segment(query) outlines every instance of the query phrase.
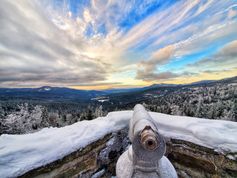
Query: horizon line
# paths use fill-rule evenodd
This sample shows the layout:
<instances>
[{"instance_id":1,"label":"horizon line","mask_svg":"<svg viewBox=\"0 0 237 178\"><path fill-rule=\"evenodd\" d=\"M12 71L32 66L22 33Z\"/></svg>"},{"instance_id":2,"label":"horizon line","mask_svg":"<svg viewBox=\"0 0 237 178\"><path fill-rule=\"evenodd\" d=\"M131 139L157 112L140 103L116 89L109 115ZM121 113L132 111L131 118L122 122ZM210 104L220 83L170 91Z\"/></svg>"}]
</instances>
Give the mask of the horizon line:
<instances>
[{"instance_id":1,"label":"horizon line","mask_svg":"<svg viewBox=\"0 0 237 178\"><path fill-rule=\"evenodd\" d=\"M53 88L68 88L78 90L97 90L101 91L106 90L126 89L130 89L139 88L148 87L154 85L185 85L192 84L204 81L216 81L228 79L232 78L237 77L237 75L233 75L235 76L221 78L219 79L213 79L197 80L192 82L174 83L170 82L166 83L167 82L157 83L153 83L146 85L119 85L115 87L110 87L99 89L96 88L98 87L105 86L103 85L94 85L74 86L68 86L60 85L62 86L56 85L48 85L30 86L24 86L8 87L4 87L0 86L0 88L19 89L30 88L34 89L33 88L37 89L36 88L50 87ZM87 89L82 89L84 88L89 88ZM91 88L92 87L94 88ZM92 89L89 89L90 88Z\"/></svg>"}]
</instances>

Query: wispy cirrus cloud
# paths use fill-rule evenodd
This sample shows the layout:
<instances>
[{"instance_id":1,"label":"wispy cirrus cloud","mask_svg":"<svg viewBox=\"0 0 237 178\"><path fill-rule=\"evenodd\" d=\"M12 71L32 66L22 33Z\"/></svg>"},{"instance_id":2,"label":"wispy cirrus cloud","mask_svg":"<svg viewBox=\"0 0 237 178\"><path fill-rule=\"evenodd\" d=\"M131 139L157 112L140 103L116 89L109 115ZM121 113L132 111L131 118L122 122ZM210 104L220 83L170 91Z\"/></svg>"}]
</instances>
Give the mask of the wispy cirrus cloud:
<instances>
[{"instance_id":1,"label":"wispy cirrus cloud","mask_svg":"<svg viewBox=\"0 0 237 178\"><path fill-rule=\"evenodd\" d=\"M38 86L46 84L61 85L78 85L90 82L92 83L106 80L106 74L110 69L110 65L100 59L88 57L81 52L83 49L83 44L81 39L73 39L55 26L47 17L44 13L42 7L33 1L24 0L20 2L1 1L0 11L0 22L1 26L0 33L0 54L1 58L0 62L1 74L0 80L2 86L13 86L23 82Z\"/></svg>"},{"instance_id":2,"label":"wispy cirrus cloud","mask_svg":"<svg viewBox=\"0 0 237 178\"><path fill-rule=\"evenodd\" d=\"M234 41L227 44L217 52L213 55L207 58L204 58L192 64L190 64L187 66L194 68L203 68L200 70L208 70L206 69L217 71L216 69L229 70L227 69L236 68L237 66L236 62L237 60L237 40Z\"/></svg>"},{"instance_id":3,"label":"wispy cirrus cloud","mask_svg":"<svg viewBox=\"0 0 237 178\"><path fill-rule=\"evenodd\" d=\"M157 67L159 65L161 65L165 63L169 60L170 60L173 54L174 50L174 46L170 46L172 45L168 46L165 46L167 47L158 50L153 53L152 54L149 60L143 61L141 61L139 65L139 70L138 68L136 78L139 79L147 81L155 81L155 80L171 78L176 77L177 75L170 72L156 73Z\"/></svg>"},{"instance_id":4,"label":"wispy cirrus cloud","mask_svg":"<svg viewBox=\"0 0 237 178\"><path fill-rule=\"evenodd\" d=\"M237 39L237 2L221 0L217 1L212 0L176 1L171 0L165 1L124 1L106 0L98 1L94 0L77 2L68 0L31 0L13 1L1 0L0 5L0 86L8 87L21 86L23 82L28 86L55 85L87 87L95 86L114 87L133 85L144 85L156 82L177 82L186 76L195 80L201 80L201 75L204 70L200 70L199 63L206 63L205 71L216 70L218 65L211 65L216 60L221 62L223 70L213 77L220 78L229 65L236 66L233 62L236 58L236 53L230 56L225 52L220 56L220 50Z\"/></svg>"},{"instance_id":5,"label":"wispy cirrus cloud","mask_svg":"<svg viewBox=\"0 0 237 178\"><path fill-rule=\"evenodd\" d=\"M237 46L237 40L235 40L225 45L214 53L214 54L190 64L186 65L185 68L180 71L178 77L177 75L177 80L181 80L184 78L188 81L192 81L192 78L198 79L198 77L205 76L213 77L214 80L216 75L217 77L221 75L224 77L228 77L228 75L236 76L237 66L236 62L237 60L237 50L236 52Z\"/></svg>"}]
</instances>

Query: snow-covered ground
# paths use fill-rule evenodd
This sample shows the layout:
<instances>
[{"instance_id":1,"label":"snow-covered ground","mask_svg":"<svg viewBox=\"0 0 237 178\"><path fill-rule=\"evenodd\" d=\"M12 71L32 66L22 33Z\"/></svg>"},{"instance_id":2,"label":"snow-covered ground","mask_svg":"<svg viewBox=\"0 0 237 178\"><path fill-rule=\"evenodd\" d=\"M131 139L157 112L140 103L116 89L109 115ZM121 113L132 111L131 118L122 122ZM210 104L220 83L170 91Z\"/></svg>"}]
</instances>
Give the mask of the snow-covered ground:
<instances>
[{"instance_id":1,"label":"snow-covered ground","mask_svg":"<svg viewBox=\"0 0 237 178\"><path fill-rule=\"evenodd\" d=\"M72 125L61 128L47 128L35 133L23 135L4 135L0 136L0 178L11 177L15 177L24 173L30 170L52 162L67 155L72 152L84 147L90 143L97 140L107 134L121 129L128 126L129 120L132 116L133 111L121 111L117 112L111 112L105 117L101 117L91 121L84 121L76 123ZM235 122L215 120L202 119L180 116L174 116L158 113L150 112L151 116L159 125L160 133L166 137L179 139L193 142L194 143L214 149L219 152L237 152L237 123Z\"/></svg>"}]
</instances>

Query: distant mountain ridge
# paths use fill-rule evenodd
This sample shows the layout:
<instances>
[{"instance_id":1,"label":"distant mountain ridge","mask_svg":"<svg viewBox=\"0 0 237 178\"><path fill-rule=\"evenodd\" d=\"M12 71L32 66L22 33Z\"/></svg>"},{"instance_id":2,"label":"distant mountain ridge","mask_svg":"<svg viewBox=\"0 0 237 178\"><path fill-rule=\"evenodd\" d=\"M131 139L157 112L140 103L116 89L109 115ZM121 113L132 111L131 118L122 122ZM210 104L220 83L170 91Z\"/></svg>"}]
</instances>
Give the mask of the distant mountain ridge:
<instances>
[{"instance_id":1,"label":"distant mountain ridge","mask_svg":"<svg viewBox=\"0 0 237 178\"><path fill-rule=\"evenodd\" d=\"M106 92L94 90L80 90L63 87L58 87L42 86L44 87L36 88L0 88L0 98L6 98L11 97L23 99L35 99L54 100L88 100L91 98L99 96L106 94Z\"/></svg>"},{"instance_id":2,"label":"distant mountain ridge","mask_svg":"<svg viewBox=\"0 0 237 178\"><path fill-rule=\"evenodd\" d=\"M217 81L215 80L200 80L202 81L193 82L189 84L195 84L193 85L198 84L206 84L211 83Z\"/></svg>"},{"instance_id":3,"label":"distant mountain ridge","mask_svg":"<svg viewBox=\"0 0 237 178\"><path fill-rule=\"evenodd\" d=\"M74 89L63 87L58 87L44 86L37 88L0 88L0 99L2 100L15 99L25 99L42 100L40 99L51 101L49 100L58 101L64 100L79 101L90 100L93 98L100 96L104 96L108 95L113 96L118 96L119 94L128 93L134 94L134 93L154 90L168 88L187 87L212 85L218 83L237 83L237 76L220 80L205 80L192 83L188 84L154 84L149 86L138 88L111 89L103 90L82 90Z\"/></svg>"}]
</instances>

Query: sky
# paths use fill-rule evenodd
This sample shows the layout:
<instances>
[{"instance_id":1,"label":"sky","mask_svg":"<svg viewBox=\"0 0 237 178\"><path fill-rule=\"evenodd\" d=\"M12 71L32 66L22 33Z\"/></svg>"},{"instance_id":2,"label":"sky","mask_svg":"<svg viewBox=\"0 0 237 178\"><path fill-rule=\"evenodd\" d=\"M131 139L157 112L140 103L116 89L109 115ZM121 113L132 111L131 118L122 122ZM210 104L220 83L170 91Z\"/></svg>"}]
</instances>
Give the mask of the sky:
<instances>
[{"instance_id":1,"label":"sky","mask_svg":"<svg viewBox=\"0 0 237 178\"><path fill-rule=\"evenodd\" d=\"M83 89L128 88L146 86L156 83L189 83L202 80L215 80L237 75L237 0L147 0L24 0L16 1L0 0L0 87L27 87L56 86Z\"/></svg>"}]
</instances>

